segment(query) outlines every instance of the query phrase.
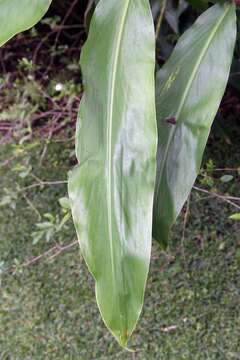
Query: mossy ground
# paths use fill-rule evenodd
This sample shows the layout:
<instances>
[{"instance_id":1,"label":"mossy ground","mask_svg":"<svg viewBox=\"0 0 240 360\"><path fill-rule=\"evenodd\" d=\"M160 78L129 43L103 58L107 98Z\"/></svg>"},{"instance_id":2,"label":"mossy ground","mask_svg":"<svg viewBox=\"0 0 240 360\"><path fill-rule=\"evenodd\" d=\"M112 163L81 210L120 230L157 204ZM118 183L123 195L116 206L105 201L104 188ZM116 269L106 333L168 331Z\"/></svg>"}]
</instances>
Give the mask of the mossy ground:
<instances>
[{"instance_id":1,"label":"mossy ground","mask_svg":"<svg viewBox=\"0 0 240 360\"><path fill-rule=\"evenodd\" d=\"M151 266L142 316L129 345L135 352L129 353L119 347L102 323L94 298L94 284L79 253L77 245L51 259L43 259L26 267L20 266L27 260L42 253L56 244L69 244L76 238L71 220L47 242L43 238L35 246L31 235L36 229L36 223L40 222L38 214L51 213L56 218L64 215L57 199L67 195L66 185L36 187L16 194L17 187L23 187L35 182L32 174L43 180L65 180L71 166L72 142L52 143L48 144L47 152L42 163L38 160L44 145L36 139L27 145L7 145L1 148L0 164L15 156L7 165L1 166L0 173L0 199L8 194L14 198L9 204L1 207L0 216L0 260L1 264L0 331L0 359L5 360L41 359L75 360L112 359L213 360L240 359L240 248L239 223L228 219L234 209L225 202L193 191L189 203L189 214L183 239L184 211L173 228L171 244L167 252L161 252L156 243L153 247ZM239 148L236 140L230 145L224 144L222 140L211 139L204 163L211 157L216 166L236 168L239 164ZM223 191L239 196L239 178L234 172L234 181L224 184L218 178L224 174L220 172L211 176L218 191ZM19 166L27 163L31 167L30 175L23 175Z\"/></svg>"}]
</instances>

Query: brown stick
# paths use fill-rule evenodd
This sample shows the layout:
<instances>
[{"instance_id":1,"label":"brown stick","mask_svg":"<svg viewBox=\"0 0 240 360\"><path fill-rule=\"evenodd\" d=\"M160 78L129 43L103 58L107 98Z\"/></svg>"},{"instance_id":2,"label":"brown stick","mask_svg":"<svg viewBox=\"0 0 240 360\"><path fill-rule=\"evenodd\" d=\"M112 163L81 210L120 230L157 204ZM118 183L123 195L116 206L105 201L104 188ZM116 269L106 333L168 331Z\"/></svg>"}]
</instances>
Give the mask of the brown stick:
<instances>
[{"instance_id":1,"label":"brown stick","mask_svg":"<svg viewBox=\"0 0 240 360\"><path fill-rule=\"evenodd\" d=\"M45 252L24 262L19 266L22 267L28 267L38 262L44 258L51 260L56 257L63 252L66 251L75 246L78 244L78 241L76 240L71 243L65 246L57 245L51 248ZM8 271L13 272L16 268L17 267L13 267L8 270ZM52 253L54 254L50 256L48 255Z\"/></svg>"},{"instance_id":2,"label":"brown stick","mask_svg":"<svg viewBox=\"0 0 240 360\"><path fill-rule=\"evenodd\" d=\"M224 195L209 191L205 189L200 188L196 186L195 186L192 188L198 191L209 195L227 203L235 207L240 210L240 206L233 202L234 201L240 201L240 199L239 197L235 197Z\"/></svg>"}]
</instances>

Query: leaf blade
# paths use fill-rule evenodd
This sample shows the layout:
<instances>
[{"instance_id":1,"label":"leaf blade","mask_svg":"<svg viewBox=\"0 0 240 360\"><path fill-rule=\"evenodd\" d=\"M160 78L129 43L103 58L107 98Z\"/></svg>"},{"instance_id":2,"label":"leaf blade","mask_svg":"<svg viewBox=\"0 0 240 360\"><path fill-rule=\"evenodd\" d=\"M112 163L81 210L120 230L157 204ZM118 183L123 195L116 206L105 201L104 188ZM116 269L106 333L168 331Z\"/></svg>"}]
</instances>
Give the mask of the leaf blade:
<instances>
[{"instance_id":1,"label":"leaf blade","mask_svg":"<svg viewBox=\"0 0 240 360\"><path fill-rule=\"evenodd\" d=\"M155 58L154 29L148 0L126 0L120 1L115 0L106 2L99 2L92 19L89 35L81 56L81 64L85 86L85 93L81 103L77 128L76 153L80 165L69 174L69 195L72 207L72 212L82 252L89 269L96 281L96 295L99 308L104 322L122 346L126 346L127 341L135 326L142 307L145 286L150 260L152 211L156 164L156 144L157 140L156 125L154 83L154 68Z\"/></svg>"},{"instance_id":2,"label":"leaf blade","mask_svg":"<svg viewBox=\"0 0 240 360\"><path fill-rule=\"evenodd\" d=\"M237 220L240 221L240 213L234 213L236 214L231 214L233 215L229 216L229 219L233 220Z\"/></svg>"},{"instance_id":3,"label":"leaf blade","mask_svg":"<svg viewBox=\"0 0 240 360\"><path fill-rule=\"evenodd\" d=\"M212 123L217 111L227 83L236 36L236 29L235 6L231 4L225 5L215 5L200 16L193 26L180 38L178 43L170 58L157 75L157 92L156 96L159 139L157 161L157 175L154 204L153 237L166 247L171 226L175 221L188 196L198 174L200 168L203 153ZM174 118L176 124L168 123L170 118Z\"/></svg>"},{"instance_id":4,"label":"leaf blade","mask_svg":"<svg viewBox=\"0 0 240 360\"><path fill-rule=\"evenodd\" d=\"M20 0L22 1L14 0L0 0L0 46L4 45L5 43L15 35L30 28L36 24L44 15L47 11L50 5L52 0Z\"/></svg>"}]
</instances>

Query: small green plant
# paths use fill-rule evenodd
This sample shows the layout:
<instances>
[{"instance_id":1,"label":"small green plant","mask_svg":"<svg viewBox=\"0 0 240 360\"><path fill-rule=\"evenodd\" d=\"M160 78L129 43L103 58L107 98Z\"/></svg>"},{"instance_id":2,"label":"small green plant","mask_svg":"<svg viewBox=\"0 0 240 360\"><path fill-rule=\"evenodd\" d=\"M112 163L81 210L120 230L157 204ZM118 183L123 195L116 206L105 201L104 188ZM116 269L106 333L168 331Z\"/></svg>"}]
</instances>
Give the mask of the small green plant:
<instances>
[{"instance_id":1,"label":"small green plant","mask_svg":"<svg viewBox=\"0 0 240 360\"><path fill-rule=\"evenodd\" d=\"M207 9L181 37L169 59L155 76L155 36L152 16L148 0L100 0L97 5L91 21L88 39L82 51L81 62L85 90L80 108L76 133L76 153L79 164L69 175L69 195L71 209L83 256L96 283L96 298L103 319L106 325L122 346L126 347L129 338L137 323L142 307L150 260L152 236L163 246L167 245L169 233L190 192L200 168L203 153L213 120L216 114L228 80L236 36L236 12L234 3L217 4ZM40 20L50 5L51 0L2 0L0 4L0 46L14 35L31 27ZM45 221L37 223L33 236L35 244L44 236L48 242L55 232L60 230L69 218L67 211L62 220L45 213ZM20 64L24 71L30 71L34 64L23 59ZM65 90L71 97L71 90L67 90L59 83L54 87L60 97ZM206 185L213 186L209 172L214 166L210 164L204 179ZM13 201L7 193L4 202ZM68 201L61 199L62 206L68 206ZM224 182L232 180L225 177Z\"/></svg>"},{"instance_id":2,"label":"small green plant","mask_svg":"<svg viewBox=\"0 0 240 360\"><path fill-rule=\"evenodd\" d=\"M65 210L63 216L61 217L57 216L59 215L54 216L54 215L50 213L46 213L42 216L44 216L44 221L37 223L36 224L36 228L34 232L32 234L33 241L33 245L36 245L40 240L45 239L46 242L51 242L49 241L53 240L54 236L57 232L61 231L62 229L70 218L71 216L69 211Z\"/></svg>"}]
</instances>

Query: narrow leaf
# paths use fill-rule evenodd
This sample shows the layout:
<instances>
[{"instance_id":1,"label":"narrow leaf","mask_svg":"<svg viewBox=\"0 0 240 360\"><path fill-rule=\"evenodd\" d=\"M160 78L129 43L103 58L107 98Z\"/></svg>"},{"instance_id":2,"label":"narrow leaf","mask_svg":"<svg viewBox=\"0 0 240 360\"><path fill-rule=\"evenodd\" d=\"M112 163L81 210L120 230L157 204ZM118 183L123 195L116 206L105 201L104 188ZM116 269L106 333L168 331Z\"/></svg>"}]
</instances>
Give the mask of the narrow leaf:
<instances>
[{"instance_id":1,"label":"narrow leaf","mask_svg":"<svg viewBox=\"0 0 240 360\"><path fill-rule=\"evenodd\" d=\"M215 5L201 15L192 27L183 34L169 59L157 75L157 115L159 139L157 161L157 178L155 191L154 208L153 235L162 245L166 245L170 228L175 221L189 194L200 169L203 152L206 144L211 126L221 101L228 79L236 36L236 22L235 7L232 3L223 5Z\"/></svg>"},{"instance_id":2,"label":"narrow leaf","mask_svg":"<svg viewBox=\"0 0 240 360\"><path fill-rule=\"evenodd\" d=\"M69 186L69 193L74 221L83 256L96 282L96 298L104 322L122 346L126 346L127 341L135 326L142 308L145 285L149 267L151 246L152 212L155 176L157 136L155 108L154 73L155 51L153 22L148 0L112 0L99 2L95 10L90 27L89 37L81 55L81 64L85 86L85 93L81 103L77 128L76 143L76 153L80 165L70 173Z\"/></svg>"},{"instance_id":3,"label":"narrow leaf","mask_svg":"<svg viewBox=\"0 0 240 360\"><path fill-rule=\"evenodd\" d=\"M51 3L51 0L0 0L0 47L5 43L11 38L15 35L30 28L36 24L44 15L47 11Z\"/></svg>"},{"instance_id":4,"label":"narrow leaf","mask_svg":"<svg viewBox=\"0 0 240 360\"><path fill-rule=\"evenodd\" d=\"M235 178L231 175L223 175L220 179L221 182L226 183L231 181Z\"/></svg>"},{"instance_id":5,"label":"narrow leaf","mask_svg":"<svg viewBox=\"0 0 240 360\"><path fill-rule=\"evenodd\" d=\"M240 213L237 213L233 214L230 216L229 215L229 219L234 220L240 220Z\"/></svg>"}]
</instances>

